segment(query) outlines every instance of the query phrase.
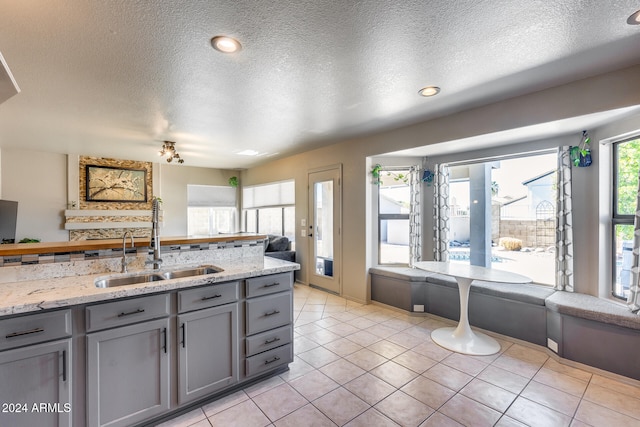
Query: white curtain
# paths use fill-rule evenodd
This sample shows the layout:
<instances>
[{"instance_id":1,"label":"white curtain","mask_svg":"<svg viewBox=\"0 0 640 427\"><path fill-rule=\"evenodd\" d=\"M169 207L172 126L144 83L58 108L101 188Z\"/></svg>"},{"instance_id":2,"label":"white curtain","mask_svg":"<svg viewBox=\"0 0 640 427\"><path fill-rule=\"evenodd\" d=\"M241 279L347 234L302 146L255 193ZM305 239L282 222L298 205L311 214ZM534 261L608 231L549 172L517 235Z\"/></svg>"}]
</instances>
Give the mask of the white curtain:
<instances>
[{"instance_id":1,"label":"white curtain","mask_svg":"<svg viewBox=\"0 0 640 427\"><path fill-rule=\"evenodd\" d=\"M640 170L639 173L639 184L634 222L634 233L632 259L631 270L631 280L627 304L631 311L635 313L640 314L640 252Z\"/></svg>"},{"instance_id":2,"label":"white curtain","mask_svg":"<svg viewBox=\"0 0 640 427\"><path fill-rule=\"evenodd\" d=\"M571 171L570 146L564 146L559 149L558 154L556 212L556 278L555 289L573 292L574 288L573 245L572 214L571 179Z\"/></svg>"},{"instance_id":3,"label":"white curtain","mask_svg":"<svg viewBox=\"0 0 640 427\"><path fill-rule=\"evenodd\" d=\"M415 263L421 260L421 231L420 198L420 166L414 166L410 168L409 175L410 197L410 214L409 218L410 240L409 245L410 253L409 266L413 267Z\"/></svg>"},{"instance_id":4,"label":"white curtain","mask_svg":"<svg viewBox=\"0 0 640 427\"><path fill-rule=\"evenodd\" d=\"M434 213L434 261L448 261L448 237L450 228L449 213L449 170L448 165L441 164L435 166L434 181L434 201L433 205Z\"/></svg>"}]
</instances>

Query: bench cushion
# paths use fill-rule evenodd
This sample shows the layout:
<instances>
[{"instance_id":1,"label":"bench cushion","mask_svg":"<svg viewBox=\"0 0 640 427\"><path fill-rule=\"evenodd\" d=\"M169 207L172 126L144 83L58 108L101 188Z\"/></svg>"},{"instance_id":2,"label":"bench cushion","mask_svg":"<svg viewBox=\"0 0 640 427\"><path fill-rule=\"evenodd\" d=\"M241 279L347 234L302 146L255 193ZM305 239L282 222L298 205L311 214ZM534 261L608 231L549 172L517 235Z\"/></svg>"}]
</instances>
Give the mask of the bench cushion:
<instances>
[{"instance_id":1,"label":"bench cushion","mask_svg":"<svg viewBox=\"0 0 640 427\"><path fill-rule=\"evenodd\" d=\"M487 295L518 301L525 303L543 306L545 305L545 300L556 292L553 288L540 285L526 284L497 283L493 282L474 281L471 287L471 292L476 292Z\"/></svg>"},{"instance_id":2,"label":"bench cushion","mask_svg":"<svg viewBox=\"0 0 640 427\"><path fill-rule=\"evenodd\" d=\"M430 274L423 270L407 267L373 267L369 269L369 273L372 274L402 280L413 282L426 282Z\"/></svg>"},{"instance_id":3,"label":"bench cushion","mask_svg":"<svg viewBox=\"0 0 640 427\"><path fill-rule=\"evenodd\" d=\"M540 285L524 284L499 283L479 281L472 281L471 292L476 292L484 294L531 304L545 306L545 299L555 292L552 288ZM454 277L441 274L426 272L428 271L406 267L374 267L369 270L371 274L412 282L426 282L457 289L457 283Z\"/></svg>"},{"instance_id":4,"label":"bench cushion","mask_svg":"<svg viewBox=\"0 0 640 427\"><path fill-rule=\"evenodd\" d=\"M633 329L640 330L640 316L633 313L624 305L589 295L571 292L557 291L546 300L547 309L558 312L558 313L586 319Z\"/></svg>"}]
</instances>

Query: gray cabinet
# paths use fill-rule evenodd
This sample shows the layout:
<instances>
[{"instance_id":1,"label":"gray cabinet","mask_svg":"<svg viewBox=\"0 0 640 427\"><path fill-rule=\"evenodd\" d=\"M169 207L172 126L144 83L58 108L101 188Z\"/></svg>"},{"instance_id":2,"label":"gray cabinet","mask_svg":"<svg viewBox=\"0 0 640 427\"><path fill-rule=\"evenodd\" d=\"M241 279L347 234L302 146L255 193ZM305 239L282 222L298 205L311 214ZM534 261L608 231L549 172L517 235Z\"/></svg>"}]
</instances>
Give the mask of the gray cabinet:
<instances>
[{"instance_id":1,"label":"gray cabinet","mask_svg":"<svg viewBox=\"0 0 640 427\"><path fill-rule=\"evenodd\" d=\"M140 421L165 413L170 408L170 396L169 371L170 367L169 344L169 318L162 318L87 334L87 399L87 426L128 426ZM87 308L88 317L98 309L105 320L100 322L100 327L109 327L112 323L107 319L113 319L113 324L121 325L125 318L134 323L138 316L144 316L149 313L164 313L165 299L154 300L155 296L133 300L127 302L127 311L122 311L122 305L111 303ZM103 308L115 310L113 315L108 314Z\"/></svg>"},{"instance_id":2,"label":"gray cabinet","mask_svg":"<svg viewBox=\"0 0 640 427\"><path fill-rule=\"evenodd\" d=\"M0 426L25 427L52 427L71 426L71 339L33 345L0 352L0 411Z\"/></svg>"},{"instance_id":3,"label":"gray cabinet","mask_svg":"<svg viewBox=\"0 0 640 427\"><path fill-rule=\"evenodd\" d=\"M293 361L293 291L293 280L292 273L282 273L272 275L246 279L245 326L246 330L245 343L245 376L249 377L265 373Z\"/></svg>"},{"instance_id":4,"label":"gray cabinet","mask_svg":"<svg viewBox=\"0 0 640 427\"><path fill-rule=\"evenodd\" d=\"M238 302L178 315L178 403L181 404L207 395L238 382Z\"/></svg>"},{"instance_id":5,"label":"gray cabinet","mask_svg":"<svg viewBox=\"0 0 640 427\"><path fill-rule=\"evenodd\" d=\"M70 337L72 333L71 322L71 313L68 309L16 317L0 320L0 426L25 427L71 426L72 357Z\"/></svg>"}]
</instances>

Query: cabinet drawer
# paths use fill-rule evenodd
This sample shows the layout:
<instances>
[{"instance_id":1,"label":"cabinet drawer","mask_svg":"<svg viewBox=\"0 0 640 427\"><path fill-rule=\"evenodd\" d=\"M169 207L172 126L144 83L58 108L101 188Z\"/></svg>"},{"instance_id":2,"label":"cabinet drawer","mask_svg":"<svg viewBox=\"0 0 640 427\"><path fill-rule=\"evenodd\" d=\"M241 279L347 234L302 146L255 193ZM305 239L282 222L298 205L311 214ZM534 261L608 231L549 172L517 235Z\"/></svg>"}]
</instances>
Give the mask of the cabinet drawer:
<instances>
[{"instance_id":1,"label":"cabinet drawer","mask_svg":"<svg viewBox=\"0 0 640 427\"><path fill-rule=\"evenodd\" d=\"M246 300L246 321L247 335L251 335L281 326L287 325L292 322L292 292L287 292Z\"/></svg>"},{"instance_id":2,"label":"cabinet drawer","mask_svg":"<svg viewBox=\"0 0 640 427\"><path fill-rule=\"evenodd\" d=\"M197 288L178 292L178 311L181 313L189 311L221 305L237 301L238 300L239 282L213 284Z\"/></svg>"},{"instance_id":3,"label":"cabinet drawer","mask_svg":"<svg viewBox=\"0 0 640 427\"><path fill-rule=\"evenodd\" d=\"M257 355L246 358L246 376L249 376L261 373L272 369L276 367L290 363L293 361L293 349L292 344L288 344Z\"/></svg>"},{"instance_id":4,"label":"cabinet drawer","mask_svg":"<svg viewBox=\"0 0 640 427\"><path fill-rule=\"evenodd\" d=\"M286 273L283 273L246 279L246 294L247 298L259 296L283 291L292 290L293 276L291 272Z\"/></svg>"},{"instance_id":5,"label":"cabinet drawer","mask_svg":"<svg viewBox=\"0 0 640 427\"><path fill-rule=\"evenodd\" d=\"M87 332L125 325L147 320L168 316L170 308L169 303L169 294L156 295L118 301L90 306L86 307L86 328Z\"/></svg>"},{"instance_id":6,"label":"cabinet drawer","mask_svg":"<svg viewBox=\"0 0 640 427\"><path fill-rule=\"evenodd\" d=\"M61 310L52 312L22 316L8 319L0 321L0 351L21 346L33 344L70 336L72 332L71 319L71 310Z\"/></svg>"},{"instance_id":7,"label":"cabinet drawer","mask_svg":"<svg viewBox=\"0 0 640 427\"><path fill-rule=\"evenodd\" d=\"M246 355L251 356L274 348L285 344L289 344L292 340L292 325L279 328L268 331L255 335L246 338Z\"/></svg>"}]
</instances>

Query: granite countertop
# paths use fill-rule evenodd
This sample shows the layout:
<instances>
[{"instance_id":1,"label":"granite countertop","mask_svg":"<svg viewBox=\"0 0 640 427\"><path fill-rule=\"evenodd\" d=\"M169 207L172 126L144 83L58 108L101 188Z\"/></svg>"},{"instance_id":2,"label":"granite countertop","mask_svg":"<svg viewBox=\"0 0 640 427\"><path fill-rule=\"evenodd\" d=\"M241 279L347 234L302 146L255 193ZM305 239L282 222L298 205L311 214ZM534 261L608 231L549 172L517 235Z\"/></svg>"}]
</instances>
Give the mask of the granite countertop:
<instances>
[{"instance_id":1,"label":"granite countertop","mask_svg":"<svg viewBox=\"0 0 640 427\"><path fill-rule=\"evenodd\" d=\"M143 295L180 289L211 283L216 283L297 270L301 267L298 264L268 257L258 261L228 262L220 262L215 265L224 269L224 271L213 274L157 281L109 288L97 288L93 282L100 277L120 276L128 273L106 273L38 280L16 282L0 284L0 316L4 316L23 313L35 312L43 310L61 308L77 305ZM160 272L189 267L184 265L179 267L159 269ZM137 273L133 271L127 274Z\"/></svg>"}]
</instances>

